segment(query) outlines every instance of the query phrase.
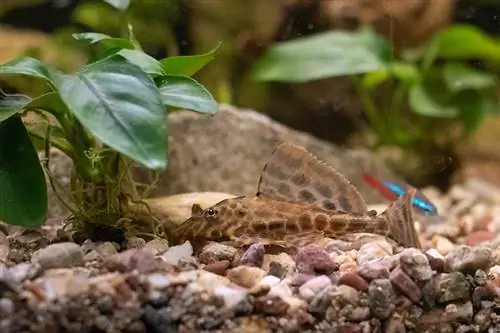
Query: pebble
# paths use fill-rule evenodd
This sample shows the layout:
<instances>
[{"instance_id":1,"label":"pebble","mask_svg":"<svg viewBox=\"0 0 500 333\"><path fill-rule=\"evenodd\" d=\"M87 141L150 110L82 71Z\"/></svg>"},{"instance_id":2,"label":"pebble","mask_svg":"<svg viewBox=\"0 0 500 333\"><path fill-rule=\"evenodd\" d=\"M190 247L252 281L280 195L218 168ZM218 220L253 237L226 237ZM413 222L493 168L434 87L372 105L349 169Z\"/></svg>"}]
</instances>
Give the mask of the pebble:
<instances>
[{"instance_id":1,"label":"pebble","mask_svg":"<svg viewBox=\"0 0 500 333\"><path fill-rule=\"evenodd\" d=\"M6 235L1 231L0 232L0 263L5 263L8 257L9 253L10 246L9 245L9 241Z\"/></svg>"},{"instance_id":2,"label":"pebble","mask_svg":"<svg viewBox=\"0 0 500 333\"><path fill-rule=\"evenodd\" d=\"M465 244L469 245L470 246L475 246L481 243L486 242L492 241L495 237L495 235L493 232L486 230L481 230L473 232L472 232L466 235Z\"/></svg>"},{"instance_id":3,"label":"pebble","mask_svg":"<svg viewBox=\"0 0 500 333\"><path fill-rule=\"evenodd\" d=\"M367 291L369 286L367 282L359 275L356 273L352 271L344 273L343 273L338 281L339 286L340 285L347 285L361 291Z\"/></svg>"},{"instance_id":4,"label":"pebble","mask_svg":"<svg viewBox=\"0 0 500 333\"><path fill-rule=\"evenodd\" d=\"M103 259L103 257L100 253L95 250L92 250L85 254L84 259L85 262L90 262L99 260Z\"/></svg>"},{"instance_id":5,"label":"pebble","mask_svg":"<svg viewBox=\"0 0 500 333\"><path fill-rule=\"evenodd\" d=\"M377 259L381 259L388 256L392 255L392 247L390 244L382 242L377 242L375 243L368 243L362 246L361 247L358 252L357 259L358 265L361 265Z\"/></svg>"},{"instance_id":6,"label":"pebble","mask_svg":"<svg viewBox=\"0 0 500 333\"><path fill-rule=\"evenodd\" d=\"M428 258L431 269L439 273L443 272L444 270L445 261L443 256L435 249L429 249L429 250L425 252L425 254Z\"/></svg>"},{"instance_id":7,"label":"pebble","mask_svg":"<svg viewBox=\"0 0 500 333\"><path fill-rule=\"evenodd\" d=\"M172 265L177 265L181 259L183 259L187 257L191 257L193 254L193 248L190 242L186 240L186 242L180 245L175 246L171 247L164 253L161 256L166 262Z\"/></svg>"},{"instance_id":8,"label":"pebble","mask_svg":"<svg viewBox=\"0 0 500 333\"><path fill-rule=\"evenodd\" d=\"M237 249L231 246L225 244L213 242L209 242L208 244L203 247L201 251L199 256L201 260L205 256L214 256L218 260L227 260L232 261L234 256L237 252Z\"/></svg>"},{"instance_id":9,"label":"pebble","mask_svg":"<svg viewBox=\"0 0 500 333\"><path fill-rule=\"evenodd\" d=\"M435 289L437 296L438 302L443 303L460 300L467 300L470 296L470 285L463 273L457 272L453 272L451 273L442 273L438 275L435 284Z\"/></svg>"},{"instance_id":10,"label":"pebble","mask_svg":"<svg viewBox=\"0 0 500 333\"><path fill-rule=\"evenodd\" d=\"M274 275L280 278L285 278L294 274L296 270L296 263L290 255L284 252L277 255L265 254L263 258L262 268L267 271L268 271L270 275Z\"/></svg>"},{"instance_id":11,"label":"pebble","mask_svg":"<svg viewBox=\"0 0 500 333\"><path fill-rule=\"evenodd\" d=\"M229 279L233 282L243 287L247 288L251 288L257 284L263 277L267 275L266 271L260 268L256 267L243 266L239 266L228 270L226 274Z\"/></svg>"},{"instance_id":12,"label":"pebble","mask_svg":"<svg viewBox=\"0 0 500 333\"><path fill-rule=\"evenodd\" d=\"M445 256L445 271L449 272L451 271L474 272L478 269L487 269L493 264L491 248L485 247L472 247L464 245L460 245L455 248Z\"/></svg>"},{"instance_id":13,"label":"pebble","mask_svg":"<svg viewBox=\"0 0 500 333\"><path fill-rule=\"evenodd\" d=\"M400 263L402 270L417 282L421 282L432 279L432 270L427 257L420 251L416 249L411 248L402 250L400 257Z\"/></svg>"},{"instance_id":14,"label":"pebble","mask_svg":"<svg viewBox=\"0 0 500 333\"><path fill-rule=\"evenodd\" d=\"M113 243L109 242L105 242L98 245L96 245L95 251L97 251L103 258L108 257L108 256L117 254L117 249Z\"/></svg>"},{"instance_id":15,"label":"pebble","mask_svg":"<svg viewBox=\"0 0 500 333\"><path fill-rule=\"evenodd\" d=\"M321 291L332 284L330 278L324 275L320 275L311 279L302 285L299 289L299 294L304 300L309 301L313 299L315 295L316 295Z\"/></svg>"},{"instance_id":16,"label":"pebble","mask_svg":"<svg viewBox=\"0 0 500 333\"><path fill-rule=\"evenodd\" d=\"M132 238L128 238L127 241L126 247L127 249L140 248L144 247L146 245L146 241L142 238L136 237L130 237Z\"/></svg>"},{"instance_id":17,"label":"pebble","mask_svg":"<svg viewBox=\"0 0 500 333\"><path fill-rule=\"evenodd\" d=\"M287 302L285 302L282 298L278 296L273 296L267 295L260 297L256 298L254 302L254 306L256 311L267 315L278 316L283 316L287 311L290 306Z\"/></svg>"},{"instance_id":18,"label":"pebble","mask_svg":"<svg viewBox=\"0 0 500 333\"><path fill-rule=\"evenodd\" d=\"M270 275L266 275L265 277L261 279L262 280L257 284L266 286L270 288L271 288L278 285L281 281L280 279L275 276Z\"/></svg>"},{"instance_id":19,"label":"pebble","mask_svg":"<svg viewBox=\"0 0 500 333\"><path fill-rule=\"evenodd\" d=\"M298 250L295 259L297 266L299 272L307 274L319 274L329 275L338 268L325 250L314 244L310 244Z\"/></svg>"},{"instance_id":20,"label":"pebble","mask_svg":"<svg viewBox=\"0 0 500 333\"><path fill-rule=\"evenodd\" d=\"M357 269L357 273L365 279L371 281L377 279L383 279L389 277L389 270L387 266L379 259L375 259L375 260L368 262L359 265Z\"/></svg>"},{"instance_id":21,"label":"pebble","mask_svg":"<svg viewBox=\"0 0 500 333\"><path fill-rule=\"evenodd\" d=\"M263 262L263 258L265 253L265 250L263 245L259 243L254 243L247 249L239 259L239 265L242 265L256 267L261 267Z\"/></svg>"},{"instance_id":22,"label":"pebble","mask_svg":"<svg viewBox=\"0 0 500 333\"><path fill-rule=\"evenodd\" d=\"M84 265L84 255L79 245L74 243L66 242L64 243L58 243L50 245L33 253L31 261L40 265L45 270L53 268L67 268Z\"/></svg>"},{"instance_id":23,"label":"pebble","mask_svg":"<svg viewBox=\"0 0 500 333\"><path fill-rule=\"evenodd\" d=\"M432 239L432 244L435 249L442 255L444 256L446 255L453 250L454 246L454 245L448 238L438 235L434 235Z\"/></svg>"},{"instance_id":24,"label":"pebble","mask_svg":"<svg viewBox=\"0 0 500 333\"><path fill-rule=\"evenodd\" d=\"M157 270L160 265L158 261L156 261L152 252L143 248L138 249L132 249L126 250L115 255L107 257L104 261L104 265L108 270L113 271L118 271L126 273L137 270L141 273L148 273Z\"/></svg>"},{"instance_id":25,"label":"pebble","mask_svg":"<svg viewBox=\"0 0 500 333\"><path fill-rule=\"evenodd\" d=\"M224 275L226 271L227 271L231 264L229 260L224 260L220 261L214 262L203 267L204 270L220 275Z\"/></svg>"},{"instance_id":26,"label":"pebble","mask_svg":"<svg viewBox=\"0 0 500 333\"><path fill-rule=\"evenodd\" d=\"M309 305L309 310L311 313L324 314L329 306L330 306L333 298L334 293L338 287L331 284L325 288L317 293L312 299Z\"/></svg>"},{"instance_id":27,"label":"pebble","mask_svg":"<svg viewBox=\"0 0 500 333\"><path fill-rule=\"evenodd\" d=\"M380 319L387 319L391 315L395 308L394 302L395 296L395 292L391 282L389 279L376 279L371 282L368 291L368 303L373 315Z\"/></svg>"},{"instance_id":28,"label":"pebble","mask_svg":"<svg viewBox=\"0 0 500 333\"><path fill-rule=\"evenodd\" d=\"M401 293L410 299L414 303L420 302L421 296L421 290L409 276L398 266L390 274L390 280L394 287Z\"/></svg>"},{"instance_id":29,"label":"pebble","mask_svg":"<svg viewBox=\"0 0 500 333\"><path fill-rule=\"evenodd\" d=\"M343 300L343 301L353 305L357 304L359 302L360 294L358 290L350 286L346 285L339 285L336 289L333 295L333 298L339 298Z\"/></svg>"},{"instance_id":30,"label":"pebble","mask_svg":"<svg viewBox=\"0 0 500 333\"><path fill-rule=\"evenodd\" d=\"M0 298L0 318L6 318L14 314L15 312L15 305L13 301L8 298Z\"/></svg>"},{"instance_id":31,"label":"pebble","mask_svg":"<svg viewBox=\"0 0 500 333\"><path fill-rule=\"evenodd\" d=\"M0 295L1 295L7 291L20 292L21 290L21 284L14 274L12 274L8 268L4 265L0 263Z\"/></svg>"},{"instance_id":32,"label":"pebble","mask_svg":"<svg viewBox=\"0 0 500 333\"><path fill-rule=\"evenodd\" d=\"M247 292L243 290L233 288L223 285L217 285L213 291L214 295L223 298L226 308L233 308L242 302L247 298Z\"/></svg>"},{"instance_id":33,"label":"pebble","mask_svg":"<svg viewBox=\"0 0 500 333\"><path fill-rule=\"evenodd\" d=\"M156 238L146 243L143 247L148 250L153 251L151 252L155 255L159 255L165 253L169 248L169 244L167 240L166 239ZM140 247L142 246L138 246L136 247Z\"/></svg>"}]
</instances>

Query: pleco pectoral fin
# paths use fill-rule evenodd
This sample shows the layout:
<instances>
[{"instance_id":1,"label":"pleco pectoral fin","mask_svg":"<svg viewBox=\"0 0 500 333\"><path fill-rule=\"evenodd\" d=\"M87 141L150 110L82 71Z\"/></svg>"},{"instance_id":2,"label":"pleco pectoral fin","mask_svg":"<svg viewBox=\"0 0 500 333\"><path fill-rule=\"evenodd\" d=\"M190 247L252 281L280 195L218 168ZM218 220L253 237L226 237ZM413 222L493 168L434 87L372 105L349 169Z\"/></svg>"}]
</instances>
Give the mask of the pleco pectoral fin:
<instances>
[{"instance_id":1,"label":"pleco pectoral fin","mask_svg":"<svg viewBox=\"0 0 500 333\"><path fill-rule=\"evenodd\" d=\"M387 236L405 247L421 248L420 242L414 223L412 207L412 201L417 191L415 188L410 188L387 208L378 218L384 219L389 225L389 233Z\"/></svg>"}]
</instances>

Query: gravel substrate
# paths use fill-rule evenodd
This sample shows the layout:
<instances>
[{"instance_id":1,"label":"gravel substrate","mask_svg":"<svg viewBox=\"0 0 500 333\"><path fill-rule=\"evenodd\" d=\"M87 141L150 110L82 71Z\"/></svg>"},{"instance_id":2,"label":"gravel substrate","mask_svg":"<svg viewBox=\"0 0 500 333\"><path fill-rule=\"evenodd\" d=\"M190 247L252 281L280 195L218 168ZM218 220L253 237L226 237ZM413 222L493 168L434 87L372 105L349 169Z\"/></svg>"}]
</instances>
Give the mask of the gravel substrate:
<instances>
[{"instance_id":1,"label":"gravel substrate","mask_svg":"<svg viewBox=\"0 0 500 333\"><path fill-rule=\"evenodd\" d=\"M0 332L254 332L500 332L500 212L500 191L479 181L471 181L463 185L456 186L444 195L428 188L424 193L433 200L440 212L440 218L420 217L418 224L424 249L403 249L382 237L372 235L358 236L353 241L329 240L319 245L309 245L292 254L283 253L267 254L261 244L254 244L244 252L223 244L209 242L196 257L189 242L171 247L163 240L145 241L139 238L129 239L125 244L84 242L81 246L71 242L50 243L46 228L40 232L9 229L0 234L0 256L5 264L0 264Z\"/></svg>"}]
</instances>

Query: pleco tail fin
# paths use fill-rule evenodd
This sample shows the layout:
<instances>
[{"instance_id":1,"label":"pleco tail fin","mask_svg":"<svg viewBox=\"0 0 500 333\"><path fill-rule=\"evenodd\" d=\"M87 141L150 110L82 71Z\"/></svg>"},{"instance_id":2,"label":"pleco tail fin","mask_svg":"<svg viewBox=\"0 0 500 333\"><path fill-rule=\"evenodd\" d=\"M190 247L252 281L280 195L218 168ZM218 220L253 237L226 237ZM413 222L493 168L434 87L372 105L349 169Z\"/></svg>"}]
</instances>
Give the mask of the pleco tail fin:
<instances>
[{"instance_id":1,"label":"pleco tail fin","mask_svg":"<svg viewBox=\"0 0 500 333\"><path fill-rule=\"evenodd\" d=\"M401 196L388 207L379 217L385 220L389 225L389 233L387 236L405 247L421 248L419 237L414 224L412 206L412 201L417 191L415 188L409 188L405 194Z\"/></svg>"}]
</instances>

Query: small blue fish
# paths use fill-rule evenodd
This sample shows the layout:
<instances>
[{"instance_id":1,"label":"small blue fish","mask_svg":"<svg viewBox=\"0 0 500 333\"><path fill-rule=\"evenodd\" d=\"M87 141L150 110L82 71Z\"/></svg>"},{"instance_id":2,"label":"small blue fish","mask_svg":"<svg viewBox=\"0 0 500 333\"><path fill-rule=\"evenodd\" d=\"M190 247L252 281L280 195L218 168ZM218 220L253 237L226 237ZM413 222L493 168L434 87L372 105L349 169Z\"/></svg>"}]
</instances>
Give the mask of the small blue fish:
<instances>
[{"instance_id":1,"label":"small blue fish","mask_svg":"<svg viewBox=\"0 0 500 333\"><path fill-rule=\"evenodd\" d=\"M393 201L405 193L410 186L402 181L396 181L380 180L368 174L363 174L362 176L365 182L377 191L386 198ZM419 209L423 213L427 215L438 215L437 209L431 201L425 197L425 196L421 191L417 191L416 195L412 202L413 206Z\"/></svg>"}]
</instances>

